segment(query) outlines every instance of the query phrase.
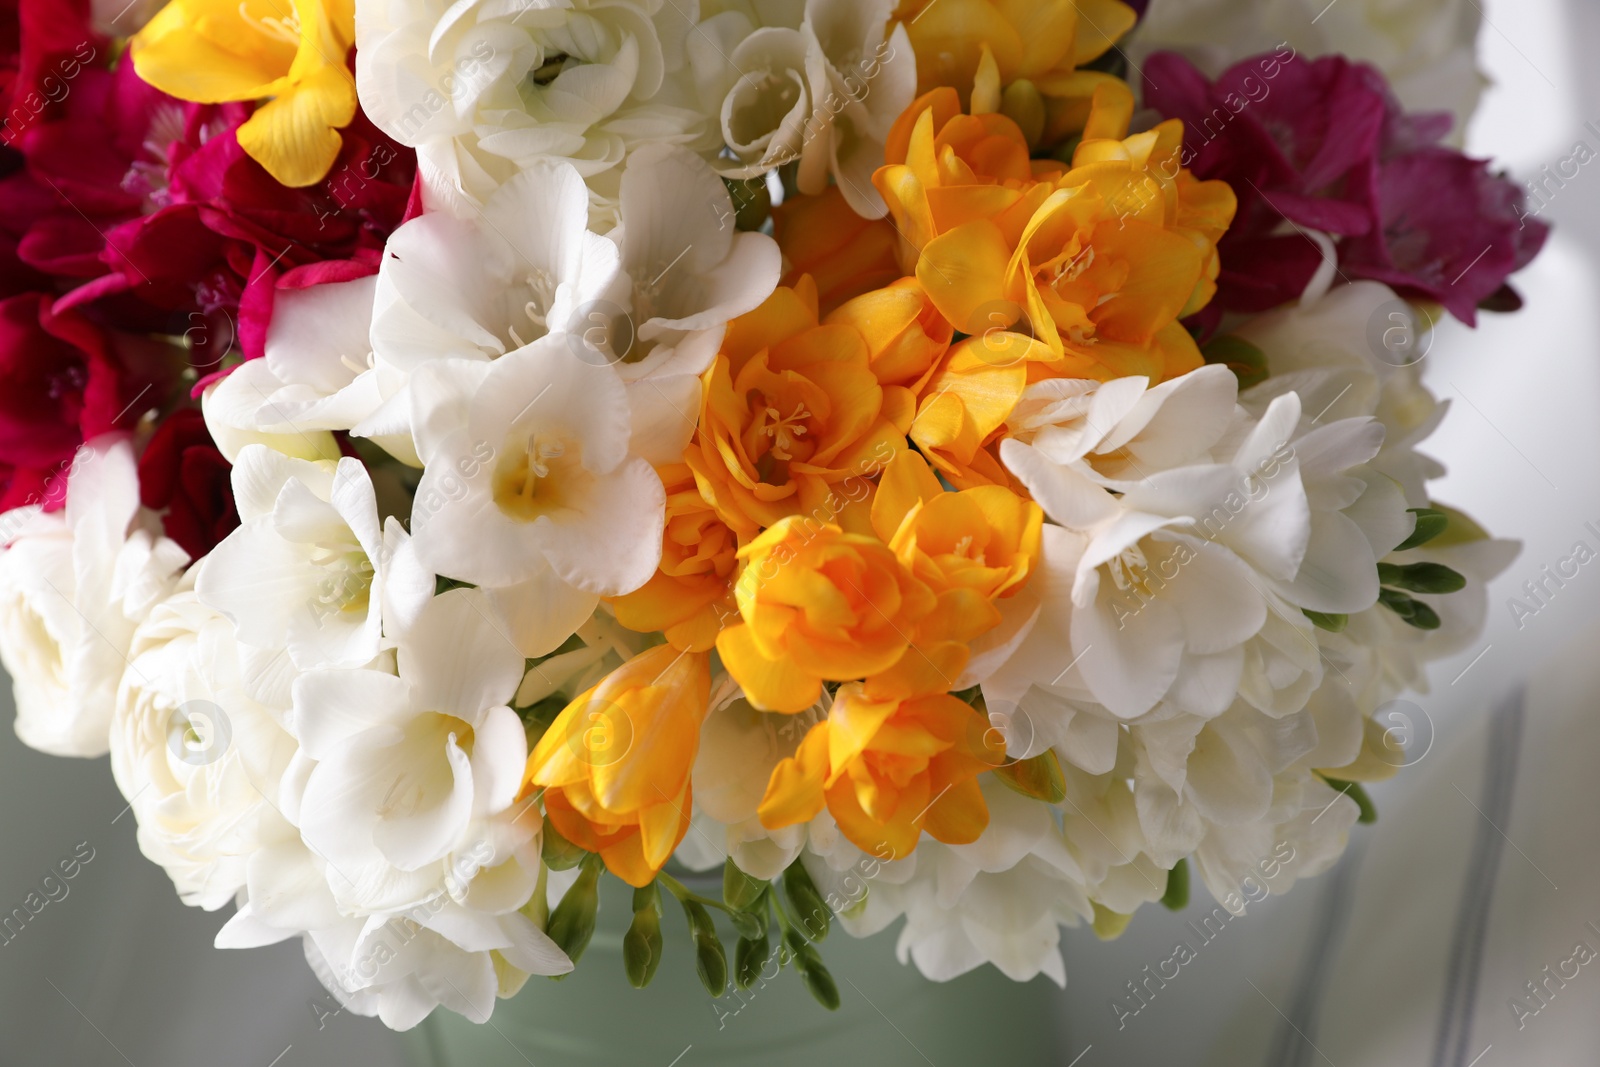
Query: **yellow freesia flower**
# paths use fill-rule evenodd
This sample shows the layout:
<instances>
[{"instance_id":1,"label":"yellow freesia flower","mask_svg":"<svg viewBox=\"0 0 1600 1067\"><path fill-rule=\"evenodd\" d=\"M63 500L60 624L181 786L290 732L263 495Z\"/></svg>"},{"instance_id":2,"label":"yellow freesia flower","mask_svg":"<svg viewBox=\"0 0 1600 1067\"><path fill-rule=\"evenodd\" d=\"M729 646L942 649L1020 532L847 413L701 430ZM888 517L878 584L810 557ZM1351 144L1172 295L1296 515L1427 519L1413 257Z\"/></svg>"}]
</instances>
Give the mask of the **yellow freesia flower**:
<instances>
[{"instance_id":1,"label":"yellow freesia flower","mask_svg":"<svg viewBox=\"0 0 1600 1067\"><path fill-rule=\"evenodd\" d=\"M354 0L172 0L130 43L135 70L144 81L176 98L198 103L266 100L236 132L241 148L286 187L303 187L321 180L329 171L343 144L339 130L353 119L357 104L356 88L345 59L354 41Z\"/></svg>"},{"instance_id":2,"label":"yellow freesia flower","mask_svg":"<svg viewBox=\"0 0 1600 1067\"><path fill-rule=\"evenodd\" d=\"M770 830L808 821L827 807L846 838L866 852L898 860L911 854L923 832L949 845L975 842L989 822L989 812L977 776L1004 763L1003 747L985 719L967 703L943 692L904 698L877 698L860 682L841 686L827 719L811 727L794 756L783 760L773 771L757 815Z\"/></svg>"},{"instance_id":3,"label":"yellow freesia flower","mask_svg":"<svg viewBox=\"0 0 1600 1067\"><path fill-rule=\"evenodd\" d=\"M534 748L526 764L523 796L542 786L547 818L568 841L600 855L613 874L637 888L652 881L687 832L692 801L691 780L702 724L710 706L710 657L660 645L638 654L574 700L560 713Z\"/></svg>"},{"instance_id":4,"label":"yellow freesia flower","mask_svg":"<svg viewBox=\"0 0 1600 1067\"><path fill-rule=\"evenodd\" d=\"M1120 0L902 0L894 14L905 25L917 59L919 95L941 86L955 89L973 113L1002 112L1018 122L1032 147L1055 144L1068 134L1081 130L1093 91L1110 75L1077 69L1106 53L1137 22L1134 10Z\"/></svg>"}]
</instances>

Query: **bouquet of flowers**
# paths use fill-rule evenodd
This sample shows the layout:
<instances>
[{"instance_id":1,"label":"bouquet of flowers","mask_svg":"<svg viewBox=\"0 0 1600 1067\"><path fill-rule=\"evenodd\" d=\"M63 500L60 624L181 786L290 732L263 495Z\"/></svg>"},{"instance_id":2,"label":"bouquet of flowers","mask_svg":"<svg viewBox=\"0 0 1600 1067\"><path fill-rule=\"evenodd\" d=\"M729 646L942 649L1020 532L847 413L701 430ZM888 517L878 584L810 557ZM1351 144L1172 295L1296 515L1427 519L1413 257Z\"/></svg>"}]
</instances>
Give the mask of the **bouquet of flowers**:
<instances>
[{"instance_id":1,"label":"bouquet of flowers","mask_svg":"<svg viewBox=\"0 0 1600 1067\"><path fill-rule=\"evenodd\" d=\"M1062 924L1115 937L1144 903L1182 906L1194 876L1230 912L1328 868L1373 807L1362 788L1407 761L1392 702L1482 625L1485 585L1515 550L1428 495L1439 464L1416 450L1446 413L1419 377L1438 320L1516 309L1507 277L1535 256L1547 232L1514 184L1453 146L1449 112L1409 109L1380 68L1336 54L1361 2L1240 52L1275 21L1234 0L1204 26L1114 0L381 0L8 0L0 43L0 656L16 687L18 736L43 752L109 759L148 855L192 906L235 909L216 944L241 949L299 937L312 969L346 1008L405 1029L440 1005L479 1021L533 976L570 972L593 933L601 877L634 886L626 976L642 987L663 963L661 925L682 910L708 992L749 985L774 956L830 1007L840 998L817 943L832 924L863 937L899 921L898 955L938 981L989 962L1014 979L1064 978ZM1394 47L1391 66L1448 89L1461 66ZM684 873L722 869L721 894Z\"/></svg>"}]
</instances>

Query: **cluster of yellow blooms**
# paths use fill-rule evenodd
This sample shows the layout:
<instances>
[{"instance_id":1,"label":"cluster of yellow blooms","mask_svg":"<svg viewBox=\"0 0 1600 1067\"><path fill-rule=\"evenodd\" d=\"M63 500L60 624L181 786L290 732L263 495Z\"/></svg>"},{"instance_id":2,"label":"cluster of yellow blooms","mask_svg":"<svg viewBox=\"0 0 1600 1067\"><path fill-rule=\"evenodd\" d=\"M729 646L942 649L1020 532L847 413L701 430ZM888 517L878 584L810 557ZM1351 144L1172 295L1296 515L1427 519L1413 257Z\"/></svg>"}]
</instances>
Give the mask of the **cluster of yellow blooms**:
<instances>
[{"instance_id":1,"label":"cluster of yellow blooms","mask_svg":"<svg viewBox=\"0 0 1600 1067\"><path fill-rule=\"evenodd\" d=\"M770 830L808 820L826 808L852 843L878 856L908 856L922 832L951 844L974 842L989 820L978 776L1005 763L1002 742L980 711L953 694L978 640L1001 624L1001 604L1022 590L1038 568L1043 513L997 460L998 438L1028 384L1047 378L1175 377L1203 363L1180 319L1209 301L1218 269L1216 243L1233 218L1234 197L1225 183L1196 181L1177 165L1183 130L1176 120L1130 136L1133 94L1121 80L1075 66L1102 53L1133 17L1122 4L942 0L911 26L925 91L899 119L874 182L891 209L883 221L857 218L838 193L791 198L775 211L776 233L791 273L763 306L733 322L704 384L697 432L683 463L660 470L669 493L662 565L650 584L612 604L623 625L668 638L571 702L529 758L527 788L542 787L553 826L633 885L647 884L688 829L695 732L706 713L713 649L752 707L775 714L807 712L832 691L827 713L773 772L758 814ZM596 698L627 709L635 739L626 769L577 765L566 739ZM1061 23L1029 23L1040 11L1069 14ZM1053 158L1035 158L1049 144L1070 144ZM1098 13L1105 32L1077 33Z\"/></svg>"}]
</instances>

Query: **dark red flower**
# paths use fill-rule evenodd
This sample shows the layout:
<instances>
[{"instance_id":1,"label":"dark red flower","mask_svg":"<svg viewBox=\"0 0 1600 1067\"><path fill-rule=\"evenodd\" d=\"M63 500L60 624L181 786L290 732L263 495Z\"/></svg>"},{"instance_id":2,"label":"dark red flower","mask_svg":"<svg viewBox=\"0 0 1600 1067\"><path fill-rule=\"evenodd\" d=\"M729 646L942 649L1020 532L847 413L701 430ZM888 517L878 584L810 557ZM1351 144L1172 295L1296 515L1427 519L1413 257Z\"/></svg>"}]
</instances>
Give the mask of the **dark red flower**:
<instances>
[{"instance_id":1,"label":"dark red flower","mask_svg":"<svg viewBox=\"0 0 1600 1067\"><path fill-rule=\"evenodd\" d=\"M206 114L189 104L184 137L170 144L161 206L106 230L101 259L110 272L73 292L66 301L104 318L130 314L124 302L135 298L166 317L165 333L181 334L202 327L212 339L215 353L229 347L235 336L244 359L261 356L278 278L292 270L330 262L348 263L357 274L375 273L382 245L404 217L415 174L415 153L388 139L360 113L342 133L344 146L327 179L318 186L292 190L278 183L239 147L234 130L246 116L244 109L213 109Z\"/></svg>"},{"instance_id":2,"label":"dark red flower","mask_svg":"<svg viewBox=\"0 0 1600 1067\"><path fill-rule=\"evenodd\" d=\"M1334 239L1344 275L1383 281L1412 299L1436 301L1471 325L1476 309L1504 286L1507 276L1530 261L1547 235L1544 223L1521 223L1522 192L1512 182L1488 173L1487 165L1437 143L1450 129L1448 114L1405 114L1377 69L1333 55L1312 60L1282 51L1243 60L1211 82L1183 57L1172 53L1155 54L1145 65L1145 102L1166 116L1184 120L1186 133L1182 160L1198 178L1227 180L1239 200L1234 222L1218 246L1222 264L1217 295L1200 325L1209 326L1224 312L1256 313L1294 299L1303 291L1323 257L1308 231L1317 231Z\"/></svg>"},{"instance_id":3,"label":"dark red flower","mask_svg":"<svg viewBox=\"0 0 1600 1067\"><path fill-rule=\"evenodd\" d=\"M73 81L93 64L104 65L109 55L108 42L90 27L90 0L0 0L0 143L13 147L34 124L52 118L73 90Z\"/></svg>"},{"instance_id":4,"label":"dark red flower","mask_svg":"<svg viewBox=\"0 0 1600 1067\"><path fill-rule=\"evenodd\" d=\"M71 459L81 442L114 429L131 427L138 417L135 401L152 386L129 377L101 332L76 314L59 312L45 294L24 293L0 301L0 511L32 502L57 507Z\"/></svg>"},{"instance_id":5,"label":"dark red flower","mask_svg":"<svg viewBox=\"0 0 1600 1067\"><path fill-rule=\"evenodd\" d=\"M138 470L142 504L161 513L165 533L196 560L208 553L240 523L231 487L231 466L214 444L199 410L187 407L171 414L159 427L140 458Z\"/></svg>"}]
</instances>

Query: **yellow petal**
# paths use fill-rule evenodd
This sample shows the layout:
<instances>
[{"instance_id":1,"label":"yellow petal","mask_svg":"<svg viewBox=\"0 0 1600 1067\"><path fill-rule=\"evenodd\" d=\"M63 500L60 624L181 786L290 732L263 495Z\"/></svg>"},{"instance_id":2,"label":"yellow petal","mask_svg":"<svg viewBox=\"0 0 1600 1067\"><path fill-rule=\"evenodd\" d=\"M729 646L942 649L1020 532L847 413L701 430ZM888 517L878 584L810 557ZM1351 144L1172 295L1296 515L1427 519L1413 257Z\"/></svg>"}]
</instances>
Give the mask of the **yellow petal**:
<instances>
[{"instance_id":1,"label":"yellow petal","mask_svg":"<svg viewBox=\"0 0 1600 1067\"><path fill-rule=\"evenodd\" d=\"M718 636L716 646L725 667L743 689L750 703L759 710L797 713L811 707L822 693L821 678L805 673L788 661L769 659L761 654L748 625L738 624L723 630Z\"/></svg>"},{"instance_id":2,"label":"yellow petal","mask_svg":"<svg viewBox=\"0 0 1600 1067\"><path fill-rule=\"evenodd\" d=\"M303 187L316 183L326 176L340 150L343 141L338 131L352 120L356 106L355 88L348 72L342 67L325 66L256 111L236 132L241 148L267 170L279 182L290 187Z\"/></svg>"},{"instance_id":3,"label":"yellow petal","mask_svg":"<svg viewBox=\"0 0 1600 1067\"><path fill-rule=\"evenodd\" d=\"M965 333L980 333L991 325L987 312L1005 300L1004 282L1011 253L998 226L984 218L957 227L927 242L917 263L916 277L940 312L958 330Z\"/></svg>"},{"instance_id":4,"label":"yellow petal","mask_svg":"<svg viewBox=\"0 0 1600 1067\"><path fill-rule=\"evenodd\" d=\"M878 537L886 543L892 540L907 514L918 505L938 497L945 491L924 459L917 453L907 450L896 455L884 469L871 508L872 526Z\"/></svg>"},{"instance_id":5,"label":"yellow petal","mask_svg":"<svg viewBox=\"0 0 1600 1067\"><path fill-rule=\"evenodd\" d=\"M989 814L981 789L976 778L969 778L963 781L954 782L941 790L924 815L921 826L934 838L947 844L968 844L977 840L988 824Z\"/></svg>"},{"instance_id":6,"label":"yellow petal","mask_svg":"<svg viewBox=\"0 0 1600 1067\"><path fill-rule=\"evenodd\" d=\"M773 771L758 810L760 821L768 830L811 820L820 812L825 803L823 785L827 770L827 723L818 723L812 727L800 744L795 756L782 760Z\"/></svg>"}]
</instances>

